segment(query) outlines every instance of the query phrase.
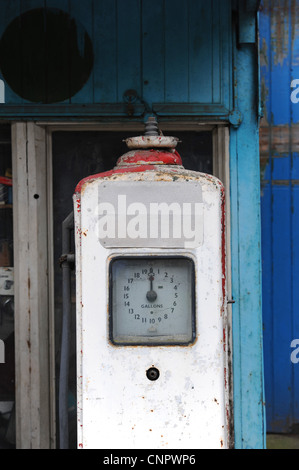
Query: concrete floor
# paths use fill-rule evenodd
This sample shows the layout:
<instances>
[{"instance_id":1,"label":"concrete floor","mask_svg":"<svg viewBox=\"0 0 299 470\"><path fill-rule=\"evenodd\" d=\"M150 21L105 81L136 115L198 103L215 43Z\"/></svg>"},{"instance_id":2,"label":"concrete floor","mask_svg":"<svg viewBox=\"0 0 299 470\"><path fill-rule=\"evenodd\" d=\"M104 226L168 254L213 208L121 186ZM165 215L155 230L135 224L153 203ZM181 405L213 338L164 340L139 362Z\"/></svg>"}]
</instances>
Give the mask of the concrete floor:
<instances>
[{"instance_id":1,"label":"concrete floor","mask_svg":"<svg viewBox=\"0 0 299 470\"><path fill-rule=\"evenodd\" d=\"M299 435L293 434L267 434L267 449L299 449Z\"/></svg>"}]
</instances>

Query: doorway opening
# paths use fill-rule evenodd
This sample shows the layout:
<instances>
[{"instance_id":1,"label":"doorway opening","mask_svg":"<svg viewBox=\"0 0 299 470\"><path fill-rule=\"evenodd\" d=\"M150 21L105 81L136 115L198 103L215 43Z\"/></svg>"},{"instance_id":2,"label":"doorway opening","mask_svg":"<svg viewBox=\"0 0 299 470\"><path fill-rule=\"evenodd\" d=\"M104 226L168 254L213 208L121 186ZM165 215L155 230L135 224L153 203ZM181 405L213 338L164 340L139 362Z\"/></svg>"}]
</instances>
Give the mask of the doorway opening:
<instances>
[{"instance_id":1,"label":"doorway opening","mask_svg":"<svg viewBox=\"0 0 299 470\"><path fill-rule=\"evenodd\" d=\"M138 132L85 131L53 131L52 136L52 156L53 232L54 280L54 314L55 336L55 363L56 389L56 422L59 423L58 415L59 405L58 401L59 395L58 390L60 367L60 357L62 326L62 270L59 264L59 259L61 255L62 237L62 223L72 210L72 196L77 183L84 177L112 169L115 165L118 158L129 150L123 140L129 137L138 135ZM202 132L188 131L179 132L173 131L167 133L180 139L177 149L182 158L183 165L186 169L213 174L213 134L211 130ZM69 448L76 448L76 361L76 308L75 273L73 269L71 277L71 323L69 377L68 413L69 419ZM57 426L56 433L59 437L59 426ZM56 445L59 446L59 438ZM74 245L71 251L74 251Z\"/></svg>"}]
</instances>

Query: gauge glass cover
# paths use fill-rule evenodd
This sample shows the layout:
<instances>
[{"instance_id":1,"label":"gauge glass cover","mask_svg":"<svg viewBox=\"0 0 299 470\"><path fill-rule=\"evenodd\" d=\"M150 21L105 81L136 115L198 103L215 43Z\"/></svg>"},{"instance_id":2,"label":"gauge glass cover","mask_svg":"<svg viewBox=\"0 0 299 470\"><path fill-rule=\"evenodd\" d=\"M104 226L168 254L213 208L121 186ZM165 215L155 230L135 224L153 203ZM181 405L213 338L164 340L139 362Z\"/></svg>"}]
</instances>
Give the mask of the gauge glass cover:
<instances>
[{"instance_id":1,"label":"gauge glass cover","mask_svg":"<svg viewBox=\"0 0 299 470\"><path fill-rule=\"evenodd\" d=\"M195 334L194 263L189 257L138 257L114 258L110 263L110 297L109 301L110 339L114 344L123 345L138 344L142 345L169 344L190 344L195 340Z\"/></svg>"}]
</instances>

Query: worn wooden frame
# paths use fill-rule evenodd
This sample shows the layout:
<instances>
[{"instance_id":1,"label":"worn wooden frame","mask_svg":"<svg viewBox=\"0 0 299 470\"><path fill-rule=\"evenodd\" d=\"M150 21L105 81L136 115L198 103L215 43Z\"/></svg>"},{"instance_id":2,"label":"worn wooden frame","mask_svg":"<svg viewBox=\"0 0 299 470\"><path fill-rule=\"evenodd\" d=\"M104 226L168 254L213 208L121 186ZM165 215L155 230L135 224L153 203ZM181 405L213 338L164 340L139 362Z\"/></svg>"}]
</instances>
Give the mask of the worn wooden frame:
<instances>
[{"instance_id":1,"label":"worn wooden frame","mask_svg":"<svg viewBox=\"0 0 299 470\"><path fill-rule=\"evenodd\" d=\"M49 355L47 346L50 340L49 327L48 288L48 250L47 216L46 135L45 129L37 126L33 123L17 123L12 125L13 207L13 216L14 226L15 306L16 401L16 448L48 448L50 436L49 421L49 405L50 401L49 380Z\"/></svg>"}]
</instances>

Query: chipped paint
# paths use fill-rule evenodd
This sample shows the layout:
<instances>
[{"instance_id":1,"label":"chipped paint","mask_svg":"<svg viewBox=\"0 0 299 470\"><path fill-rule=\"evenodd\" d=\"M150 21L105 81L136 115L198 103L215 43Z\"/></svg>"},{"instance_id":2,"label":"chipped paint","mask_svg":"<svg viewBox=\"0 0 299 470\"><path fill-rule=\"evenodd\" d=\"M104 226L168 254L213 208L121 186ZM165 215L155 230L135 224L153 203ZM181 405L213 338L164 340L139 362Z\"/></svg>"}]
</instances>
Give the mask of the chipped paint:
<instances>
[{"instance_id":1,"label":"chipped paint","mask_svg":"<svg viewBox=\"0 0 299 470\"><path fill-rule=\"evenodd\" d=\"M86 178L77 185L73 204L80 202L81 211L75 215L78 283L77 293L78 347L82 353L78 358L78 384L79 395L78 434L84 448L108 447L125 448L176 448L229 447L229 394L227 377L226 316L225 231L225 196L222 183L213 176L184 169L176 152L153 151L141 156L135 153L120 159L113 170ZM108 307L109 263L114 256L137 255L183 255L192 257L196 266L195 284L196 288L196 341L188 345L133 346L117 347L109 342L109 311ZM182 182L187 186L195 181L200 185L203 195L205 214L204 231L204 245L193 250L160 248L108 249L99 245L90 215L90 209L95 206L107 181L114 183L116 192L120 182L128 182L133 187L138 183L138 195L142 194L142 182L171 182L174 201L178 196L176 192ZM154 366L161 372L157 381L148 381L145 371ZM88 236L79 237L88 231ZM85 312L82 316L82 301Z\"/></svg>"},{"instance_id":2,"label":"chipped paint","mask_svg":"<svg viewBox=\"0 0 299 470\"><path fill-rule=\"evenodd\" d=\"M133 149L145 149L147 148L152 149L163 148L174 149L177 144L179 139L175 137L167 136L146 136L142 136L132 137L125 139L126 145L127 143L128 148Z\"/></svg>"},{"instance_id":3,"label":"chipped paint","mask_svg":"<svg viewBox=\"0 0 299 470\"><path fill-rule=\"evenodd\" d=\"M296 17L298 20L298 5L295 0L291 0L291 5L289 0L277 0L273 1L269 0L264 0L263 5L263 14L270 14L271 22L271 43L273 54L273 64L282 66L288 57L289 49L289 44L290 24L291 28L292 40L294 39L294 33L295 29L294 26L296 23Z\"/></svg>"},{"instance_id":4,"label":"chipped paint","mask_svg":"<svg viewBox=\"0 0 299 470\"><path fill-rule=\"evenodd\" d=\"M134 164L135 165L151 164L170 165L182 165L182 161L180 155L175 151L163 151L155 149L148 150L134 150L125 154L119 159L117 163L117 167Z\"/></svg>"}]
</instances>

